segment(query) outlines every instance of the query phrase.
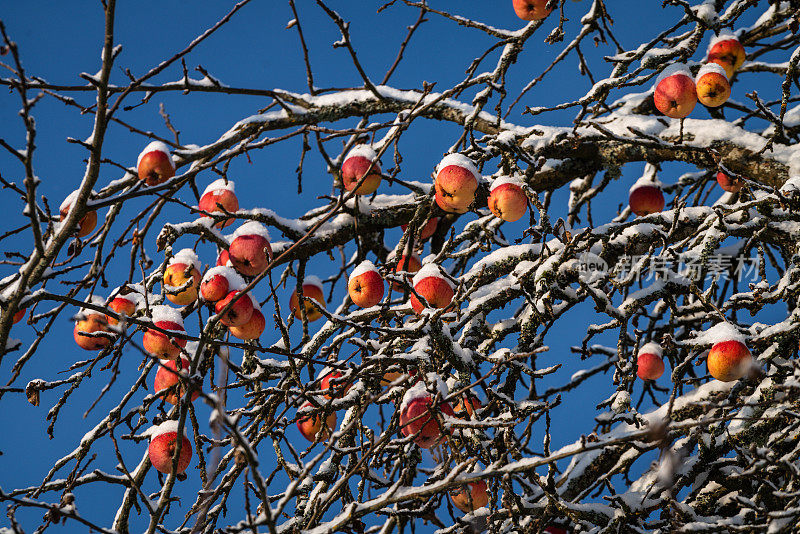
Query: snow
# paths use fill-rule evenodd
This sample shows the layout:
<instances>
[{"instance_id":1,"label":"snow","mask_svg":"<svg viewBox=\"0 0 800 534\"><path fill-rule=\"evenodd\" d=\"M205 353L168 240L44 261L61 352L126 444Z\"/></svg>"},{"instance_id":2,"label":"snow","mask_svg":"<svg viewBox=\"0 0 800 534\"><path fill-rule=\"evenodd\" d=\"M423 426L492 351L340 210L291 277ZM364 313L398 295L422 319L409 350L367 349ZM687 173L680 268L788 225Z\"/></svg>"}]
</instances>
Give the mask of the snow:
<instances>
[{"instance_id":1,"label":"snow","mask_svg":"<svg viewBox=\"0 0 800 534\"><path fill-rule=\"evenodd\" d=\"M708 45L706 53L706 57L709 55L713 47L718 43L728 40L734 40L738 41L738 37L733 33L730 30L724 29L719 32L719 34L711 38Z\"/></svg>"},{"instance_id":2,"label":"snow","mask_svg":"<svg viewBox=\"0 0 800 534\"><path fill-rule=\"evenodd\" d=\"M654 87L658 86L661 81L670 76L677 75L686 75L689 79L694 80L694 78L689 70L687 65L682 63L674 63L665 68L657 78Z\"/></svg>"},{"instance_id":3,"label":"snow","mask_svg":"<svg viewBox=\"0 0 800 534\"><path fill-rule=\"evenodd\" d=\"M646 186L653 186L657 187L661 189L663 185L657 177L653 176L649 176L646 174L641 177L633 184L629 190L629 194L633 192L636 189Z\"/></svg>"},{"instance_id":4,"label":"snow","mask_svg":"<svg viewBox=\"0 0 800 534\"><path fill-rule=\"evenodd\" d=\"M155 151L159 151L165 153L168 157L168 159L174 170L175 165L170 155L170 150L168 146L164 143L160 141L153 141L145 147L139 155L137 159L137 168L141 160L147 153Z\"/></svg>"},{"instance_id":5,"label":"snow","mask_svg":"<svg viewBox=\"0 0 800 534\"><path fill-rule=\"evenodd\" d=\"M132 290L125 294L121 294L122 286L116 288L109 294L108 302L116 298L124 299L134 303L137 309L141 309L145 307L145 299L142 293L143 287L140 285L129 284L127 287Z\"/></svg>"},{"instance_id":6,"label":"snow","mask_svg":"<svg viewBox=\"0 0 800 534\"><path fill-rule=\"evenodd\" d=\"M414 400L418 398L432 397L431 393L428 390L424 381L420 381L407 390L403 397L399 410L401 414L408 405ZM450 394L445 383L439 376L437 373L428 373L427 375L428 381L432 383L440 394L440 399L445 399Z\"/></svg>"},{"instance_id":7,"label":"snow","mask_svg":"<svg viewBox=\"0 0 800 534\"><path fill-rule=\"evenodd\" d=\"M142 435L145 436L149 436L151 440L163 434L173 432L177 434L179 427L179 420L167 420L159 425L155 425L145 431Z\"/></svg>"},{"instance_id":8,"label":"snow","mask_svg":"<svg viewBox=\"0 0 800 534\"><path fill-rule=\"evenodd\" d=\"M374 264L369 260L365 260L357 266L348 279L350 280L363 274L371 271L378 272Z\"/></svg>"},{"instance_id":9,"label":"snow","mask_svg":"<svg viewBox=\"0 0 800 534\"><path fill-rule=\"evenodd\" d=\"M305 288L305 286L311 286L318 287L321 291L323 288L322 281L318 276L312 275L306 275L303 280L302 284Z\"/></svg>"},{"instance_id":10,"label":"snow","mask_svg":"<svg viewBox=\"0 0 800 534\"><path fill-rule=\"evenodd\" d=\"M78 189L69 194L62 202L59 208L59 212L63 212L68 210L73 205L79 194L80 190ZM93 196L97 194L93 189L90 196Z\"/></svg>"},{"instance_id":11,"label":"snow","mask_svg":"<svg viewBox=\"0 0 800 534\"><path fill-rule=\"evenodd\" d=\"M727 75L725 69L717 63L707 63L701 67L697 74L696 79L698 82L705 74L712 73L716 73L721 75L727 79Z\"/></svg>"},{"instance_id":12,"label":"snow","mask_svg":"<svg viewBox=\"0 0 800 534\"><path fill-rule=\"evenodd\" d=\"M102 298L96 295L91 295L83 301L98 306L105 307L106 301ZM86 315L97 314L101 314L103 313L90 308L81 308L79 311L79 315L81 314Z\"/></svg>"},{"instance_id":13,"label":"snow","mask_svg":"<svg viewBox=\"0 0 800 534\"><path fill-rule=\"evenodd\" d=\"M364 144L360 144L352 148L347 155L344 161L353 157L363 157L370 161L374 161L377 157L377 153L375 151L370 145Z\"/></svg>"},{"instance_id":14,"label":"snow","mask_svg":"<svg viewBox=\"0 0 800 534\"><path fill-rule=\"evenodd\" d=\"M228 239L230 243L236 238L240 236L251 235L258 235L263 237L268 241L270 240L270 236L266 227L257 221L250 221L237 228L234 232Z\"/></svg>"},{"instance_id":15,"label":"snow","mask_svg":"<svg viewBox=\"0 0 800 534\"><path fill-rule=\"evenodd\" d=\"M183 319L179 310L165 305L152 306L152 320L154 323L162 321L168 321L183 326Z\"/></svg>"},{"instance_id":16,"label":"snow","mask_svg":"<svg viewBox=\"0 0 800 534\"><path fill-rule=\"evenodd\" d=\"M223 190L228 190L235 194L235 184L233 180L229 180L227 181L223 178L219 178L208 185L203 192L200 198L208 193Z\"/></svg>"},{"instance_id":17,"label":"snow","mask_svg":"<svg viewBox=\"0 0 800 534\"><path fill-rule=\"evenodd\" d=\"M515 176L502 176L492 181L490 188L490 192L501 185L508 184L512 184L516 185L521 188L525 185L524 181L520 178Z\"/></svg>"},{"instance_id":18,"label":"snow","mask_svg":"<svg viewBox=\"0 0 800 534\"><path fill-rule=\"evenodd\" d=\"M246 285L244 280L231 266L216 266L209 269L203 276L201 283L205 283L213 277L217 275L220 275L227 279L229 286L229 291L242 290Z\"/></svg>"},{"instance_id":19,"label":"snow","mask_svg":"<svg viewBox=\"0 0 800 534\"><path fill-rule=\"evenodd\" d=\"M179 251L169 260L168 265L171 265L181 263L187 265L192 265L199 273L201 270L201 266L199 258L193 249L185 248Z\"/></svg>"},{"instance_id":20,"label":"snow","mask_svg":"<svg viewBox=\"0 0 800 534\"><path fill-rule=\"evenodd\" d=\"M449 284L451 288L455 288L453 283L445 276L443 274L438 264L432 263L425 263L415 274L412 280L412 285L415 286L424 279L429 277L442 279Z\"/></svg>"},{"instance_id":21,"label":"snow","mask_svg":"<svg viewBox=\"0 0 800 534\"><path fill-rule=\"evenodd\" d=\"M660 344L653 342L649 342L641 347L638 352L638 355L647 354L653 354L661 357L663 352Z\"/></svg>"},{"instance_id":22,"label":"snow","mask_svg":"<svg viewBox=\"0 0 800 534\"><path fill-rule=\"evenodd\" d=\"M461 167L469 171L474 175L476 180L480 181L482 178L477 168L471 159L459 153L452 153L445 156L438 165L436 169L436 175L438 175L445 167L453 165Z\"/></svg>"},{"instance_id":23,"label":"snow","mask_svg":"<svg viewBox=\"0 0 800 534\"><path fill-rule=\"evenodd\" d=\"M712 345L726 341L738 341L744 344L746 342L746 338L738 329L728 322L722 322L696 335L693 342L699 345Z\"/></svg>"}]
</instances>

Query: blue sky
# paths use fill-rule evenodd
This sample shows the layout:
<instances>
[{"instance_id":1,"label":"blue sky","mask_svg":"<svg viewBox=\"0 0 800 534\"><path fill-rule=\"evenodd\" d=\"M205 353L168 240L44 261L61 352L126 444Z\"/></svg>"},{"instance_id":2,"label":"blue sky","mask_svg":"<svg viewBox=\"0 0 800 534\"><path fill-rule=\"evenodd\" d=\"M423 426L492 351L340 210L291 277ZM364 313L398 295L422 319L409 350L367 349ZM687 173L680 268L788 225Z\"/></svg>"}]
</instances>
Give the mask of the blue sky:
<instances>
[{"instance_id":1,"label":"blue sky","mask_svg":"<svg viewBox=\"0 0 800 534\"><path fill-rule=\"evenodd\" d=\"M287 2L261 1L245 6L226 27L196 48L185 60L193 78L202 77L194 68L200 64L223 83L233 86L307 91L306 76L296 32L285 27L293 17ZM7 438L0 440L0 485L4 490L38 483L56 459L76 446L81 436L109 410L136 375L141 356L131 353L114 388L85 419L82 415L111 376L100 370L84 383L60 414L53 441L47 439L45 415L64 388L44 393L40 407L33 407L19 394L4 395L0 419ZM77 74L99 71L103 16L98 2L13 2L4 8L3 21L19 47L27 73L60 84L84 84ZM119 2L115 42L124 46L112 73L112 82L125 83L124 68L139 76L182 48L230 9L221 2ZM303 194L298 195L295 171L300 153L298 139L235 160L228 173L236 182L242 208L267 207L294 218L325 202L315 197L331 193L331 178L318 154L312 153L304 164ZM259 97L160 93L145 104L119 114L120 119L163 136L170 136L157 109L163 103L184 144L202 145L214 141L235 122L254 113L269 102ZM399 88L420 88L423 81L434 82L442 90L463 79L465 68L493 42L483 35L430 13L389 84ZM40 189L54 209L81 182L86 151L66 138L86 139L91 131L93 118L48 97L33 109L38 125L35 171L42 181ZM415 21L418 11L398 5L376 14L381 2L348 0L330 3L351 25L352 39L366 71L377 84L392 61L409 25ZM309 45L316 87L352 87L362 83L345 49L330 46L341 37L336 27L312 1L299 0L300 19ZM448 123L418 121L402 138L403 179L427 181L435 165L459 135L459 128ZM627 49L667 27L681 12L680 8L658 9L661 3L619 0L612 3L616 36ZM15 384L22 385L35 377L54 381L74 361L91 356L73 345L69 314L64 314ZM524 106L547 106L583 95L592 84L580 75L573 55L524 98L507 120L530 126L532 118L519 115ZM562 383L585 365L568 348L580 344L587 325L597 318L591 306L583 306L569 314L569 325L553 330L547 340L551 350L541 357L539 365L565 364L553 383ZM556 447L592 431L593 409L575 410L576 405L592 406L612 393L610 375L594 379L578 398L556 411ZM541 43L556 21L552 17L523 51L508 78L509 100L564 47ZM453 3L441 0L430 4L498 27L515 29L523 26L507 2L466 1ZM109 525L122 491L114 487L109 497L99 485L88 485L79 491L79 511ZM147 141L116 125L108 133L103 153L115 162L131 166ZM642 165L631 165L594 208L595 222L610 219L627 200L628 186L641 174ZM20 106L16 93L0 97L1 137L21 148L25 131L16 114ZM8 219L2 228L14 228L24 223L19 200L4 190L0 203ZM615 52L608 44L584 50L600 79L608 74L608 65L599 58ZM745 85L734 86L733 99L745 100L744 93L757 86L764 100L778 97L778 83ZM174 512L169 527L185 512L200 481L191 477L177 492L184 495L181 512ZM575 109L536 117L544 125L571 126ZM21 166L2 152L0 167L4 178L21 183ZM567 3L567 39L587 1ZM30 237L25 232L2 244L2 251L30 249ZM144 444L125 443L126 465L135 465L144 450ZM160 222L192 220L187 209L171 207ZM116 260L110 289L125 280L125 255ZM105 165L96 189L122 176L116 167ZM97 458L90 467L112 472L116 461L113 455ZM175 81L183 76L177 64L158 77L155 82ZM662 181L669 182L690 168L666 165ZM29 326L20 323L11 335L29 342L34 338ZM322 277L332 266L324 256L309 264ZM199 245L201 262L214 263L213 247ZM4 357L0 370L6 377L18 353ZM93 93L69 94L84 106L93 103ZM522 222L507 227L509 240L521 236ZM148 475L146 491L157 491L157 480L153 471ZM197 179L200 189L217 176L210 173ZM155 250L153 234L148 251L156 262L162 258ZM483 63L482 70L494 69L496 53ZM387 245L392 246L400 231L386 232ZM32 526L40 513L20 513ZM269 343L273 331L270 322L261 342ZM188 203L194 201L188 188L178 196ZM562 190L554 199L564 205L568 194ZM137 212L135 203L124 211L128 218ZM290 290L280 292L285 309ZM209 409L199 407L201 425ZM0 276L14 271L7 266L0 266ZM557 207L550 215L563 215L567 210ZM127 101L129 106L139 102L138 94ZM337 288L335 301L343 296L344 288ZM707 116L699 106L694 116ZM334 141L326 146L335 156ZM667 385L669 370L659 383ZM195 247L188 238L180 245ZM614 335L604 341L614 346Z\"/></svg>"}]
</instances>

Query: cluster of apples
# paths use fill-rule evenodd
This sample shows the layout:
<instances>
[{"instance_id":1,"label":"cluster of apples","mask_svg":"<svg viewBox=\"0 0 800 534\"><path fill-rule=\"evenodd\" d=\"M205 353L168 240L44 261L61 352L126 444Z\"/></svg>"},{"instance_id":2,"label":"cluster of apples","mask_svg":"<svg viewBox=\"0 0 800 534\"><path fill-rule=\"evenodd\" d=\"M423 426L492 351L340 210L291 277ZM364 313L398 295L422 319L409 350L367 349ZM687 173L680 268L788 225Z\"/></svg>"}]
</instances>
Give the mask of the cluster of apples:
<instances>
[{"instance_id":1,"label":"cluster of apples","mask_svg":"<svg viewBox=\"0 0 800 534\"><path fill-rule=\"evenodd\" d=\"M674 65L664 70L657 80L654 93L654 102L657 109L666 116L681 119L687 117L693 110L698 100L707 107L719 107L727 101L731 94L730 79L743 63L747 55L740 42L733 34L722 33L710 41L705 65L701 67L696 77L692 77L691 73L683 65Z\"/></svg>"}]
</instances>

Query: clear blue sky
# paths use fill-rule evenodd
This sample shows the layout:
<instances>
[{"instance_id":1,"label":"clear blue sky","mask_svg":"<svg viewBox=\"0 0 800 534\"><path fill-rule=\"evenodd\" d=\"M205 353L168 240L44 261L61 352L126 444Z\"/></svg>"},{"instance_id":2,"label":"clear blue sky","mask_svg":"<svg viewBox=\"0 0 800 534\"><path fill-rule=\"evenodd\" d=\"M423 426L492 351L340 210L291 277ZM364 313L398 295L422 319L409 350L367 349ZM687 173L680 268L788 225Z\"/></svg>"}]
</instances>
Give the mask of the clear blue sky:
<instances>
[{"instance_id":1,"label":"clear blue sky","mask_svg":"<svg viewBox=\"0 0 800 534\"><path fill-rule=\"evenodd\" d=\"M40 407L32 407L20 393L3 396L0 417L5 436L0 442L0 487L6 490L38 483L56 459L75 447L81 436L109 411L137 374L141 356L132 352L122 360L122 374L108 396L84 419L82 415L109 379L110 371L97 371L81 387L61 412L53 440L47 440L45 415L64 388L43 393ZM225 85L306 92L306 75L295 30L284 28L293 17L287 2L263 1L246 6L229 24L187 56L191 77L202 77L193 68L200 64ZM83 84L78 73L99 71L104 18L98 2L27 2L9 2L2 16L9 34L17 41L27 73L60 84ZM232 2L118 2L115 42L124 46L112 73L112 82L125 83L124 68L139 76L180 49L225 14ZM240 157L230 168L243 208L266 207L293 218L322 203L316 196L331 193L331 178L316 153L306 160L302 195L297 195L295 171L299 154L299 140L250 154L252 164ZM389 85L401 88L420 88L424 80L444 89L463 79L466 67L492 43L481 32L457 26L430 13ZM209 144L236 122L268 104L260 97L162 93L136 109L119 113L119 119L169 137L157 107L163 102L184 144ZM40 189L54 209L79 184L85 169L85 150L65 138L87 139L93 119L47 96L36 106L37 136L35 171L42 181ZM391 64L408 26L416 20L418 11L397 5L377 15L381 2L342 0L330 4L351 24L352 40L367 72L377 83ZM341 37L337 29L312 0L297 0L318 87L350 87L361 83L345 49L330 46ZM461 133L449 123L418 123L402 137L403 179L426 181L438 160ZM23 386L34 377L52 381L70 375L63 372L74 361L92 356L74 345L69 314L64 314L15 384ZM682 10L657 10L661 3L619 0L609 3L616 21L614 29L623 46L631 48L669 26ZM568 348L581 343L585 327L596 319L591 306L583 306L547 338L551 351L541 358L540 365L565 364L552 383L562 383L584 365ZM609 375L594 379L579 401L586 409L576 410L575 399L556 411L556 448L592 430L595 405L613 392ZM521 101L526 106L550 105L584 94L592 84L579 74L574 55ZM556 21L552 17L521 55L508 80L510 99L563 48L541 43ZM430 4L502 28L521 28L509 1L434 1ZM109 526L123 490L89 484L78 491L78 511ZM114 125L107 136L103 154L117 162L132 166L146 140ZM640 174L642 165L633 165L594 208L595 223L613 217L619 205L627 203L627 188ZM23 147L25 130L17 116L19 96L5 92L0 100L0 136L14 146ZM177 506L166 525L171 528L188 508L199 485L194 457L188 482L180 483L176 494L184 496L179 512ZM6 218L3 230L24 224L20 201L5 190L0 199ZM607 45L584 50L600 79L608 74L608 64L596 59L615 51ZM21 184L22 168L5 153L0 153L0 170L4 178ZM89 467L113 473L116 460L107 442ZM567 39L589 2L567 2ZM536 117L541 124L570 126L575 110ZM123 451L129 469L137 463L146 446L126 442ZM30 237L25 233L2 244L2 250L30 250ZM168 211L162 222L190 220L187 210L176 206ZM105 165L96 189L121 176L118 169ZM21 322L11 335L30 343L34 332ZM321 257L308 267L324 277L333 264ZM183 74L175 65L156 79L157 83L178 80ZM525 125L532 124L520 104L507 120ZM689 168L669 165L661 179L669 183ZM778 97L778 84L774 81L758 90L764 100ZM40 512L20 512L23 526L32 530ZM213 248L205 244L197 248L203 262L214 264ZM112 288L124 280L126 257L117 258L119 279L109 279ZM6 377L19 352L4 357L0 371ZM145 492L156 492L159 486L153 470L147 477ZM754 86L735 86L733 99L742 100ZM86 106L95 100L92 93L70 95ZM509 240L520 236L522 224L508 226ZM151 236L148 250L155 261L161 260ZM201 189L217 176L208 174L197 179ZM386 243L392 247L400 232L387 232ZM273 332L270 321L261 343L270 343ZM496 53L482 65L482 70L494 69ZM199 420L204 425L209 410L201 406ZM262 461L274 457L265 442ZM568 192L562 191L555 199L564 206ZM241 519L233 513L218 526ZM188 188L179 197L193 204ZM0 266L2 277L14 271L9 266ZM550 217L565 214L565 208L555 208ZM128 218L137 212L134 204L125 211ZM281 293L284 306L288 303L288 290ZM139 102L136 96L128 99L128 106ZM706 116L699 106L694 116ZM188 238L179 245L194 246ZM667 385L669 372L659 381ZM604 341L614 346L614 335ZM345 291L338 287L336 301ZM299 448L306 445L297 434Z\"/></svg>"}]
</instances>

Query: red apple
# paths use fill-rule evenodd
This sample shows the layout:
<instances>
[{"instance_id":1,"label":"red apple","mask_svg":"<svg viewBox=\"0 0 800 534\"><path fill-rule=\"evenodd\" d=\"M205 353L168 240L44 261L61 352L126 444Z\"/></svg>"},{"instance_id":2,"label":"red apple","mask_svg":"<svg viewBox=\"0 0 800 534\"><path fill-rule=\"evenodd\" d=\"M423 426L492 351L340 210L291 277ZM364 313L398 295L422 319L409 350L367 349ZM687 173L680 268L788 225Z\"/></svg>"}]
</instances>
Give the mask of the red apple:
<instances>
[{"instance_id":1,"label":"red apple","mask_svg":"<svg viewBox=\"0 0 800 534\"><path fill-rule=\"evenodd\" d=\"M414 442L422 448L429 448L439 443L444 438L435 414L455 415L452 408L447 402L441 402L434 408L433 400L420 384L408 391L401 406L400 415L400 426L402 434L407 437L413 436Z\"/></svg>"},{"instance_id":2,"label":"red apple","mask_svg":"<svg viewBox=\"0 0 800 534\"><path fill-rule=\"evenodd\" d=\"M548 0L513 0L513 8L518 17L523 20L530 21L538 20L546 18L551 13L552 9L547 8Z\"/></svg>"},{"instance_id":3,"label":"red apple","mask_svg":"<svg viewBox=\"0 0 800 534\"><path fill-rule=\"evenodd\" d=\"M254 309L254 305L249 294L245 294L235 300L233 305L220 318L220 322L229 327L240 327L244 325L251 319ZM242 292L237 290L229 292L225 298L217 302L215 306L215 311L218 315L226 305L235 299Z\"/></svg>"},{"instance_id":4,"label":"red apple","mask_svg":"<svg viewBox=\"0 0 800 534\"><path fill-rule=\"evenodd\" d=\"M712 377L723 382L729 382L737 380L745 376L749 371L753 364L752 356L746 345L737 340L730 340L715 343L707 356L707 364L709 372Z\"/></svg>"},{"instance_id":5,"label":"red apple","mask_svg":"<svg viewBox=\"0 0 800 534\"><path fill-rule=\"evenodd\" d=\"M200 210L209 213L218 213L222 214L226 211L232 213L239 211L239 203L235 191L234 182L230 181L226 182L224 178L220 178L209 185L205 190L200 199L198 207ZM215 223L214 227L223 228L228 226L234 222L234 218L229 218L223 221ZM202 214L202 216L208 217L211 215Z\"/></svg>"},{"instance_id":6,"label":"red apple","mask_svg":"<svg viewBox=\"0 0 800 534\"><path fill-rule=\"evenodd\" d=\"M109 332L108 325L105 315L97 312L85 310L80 315L75 325L73 334L75 340L79 347L89 351L100 350L108 346L112 343L112 339L105 336L89 336L81 335L82 333Z\"/></svg>"},{"instance_id":7,"label":"red apple","mask_svg":"<svg viewBox=\"0 0 800 534\"><path fill-rule=\"evenodd\" d=\"M380 303L384 295L384 281L371 261L365 259L353 272L350 276L348 282L348 293L353 302L358 306L365 308L369 308Z\"/></svg>"},{"instance_id":8,"label":"red apple","mask_svg":"<svg viewBox=\"0 0 800 534\"><path fill-rule=\"evenodd\" d=\"M725 103L731 95L731 88L725 70L719 65L715 63L710 63L703 66L698 73L696 80L696 89L698 100L704 105L710 107L717 107Z\"/></svg>"},{"instance_id":9,"label":"red apple","mask_svg":"<svg viewBox=\"0 0 800 534\"><path fill-rule=\"evenodd\" d=\"M725 69L727 78L730 79L741 66L746 58L746 53L744 48L736 37L731 34L721 34L719 37L712 39L708 49L707 62L718 64Z\"/></svg>"},{"instance_id":10,"label":"red apple","mask_svg":"<svg viewBox=\"0 0 800 534\"><path fill-rule=\"evenodd\" d=\"M656 343L647 343L639 349L637 360L637 376L643 380L656 380L664 374L665 367L662 356L662 349L660 345Z\"/></svg>"},{"instance_id":11,"label":"red apple","mask_svg":"<svg viewBox=\"0 0 800 534\"><path fill-rule=\"evenodd\" d=\"M108 308L121 315L133 316L137 309L135 301L132 300L120 295L116 295L107 305ZM117 325L119 321L111 316L107 315L106 316L107 323L111 325Z\"/></svg>"},{"instance_id":12,"label":"red apple","mask_svg":"<svg viewBox=\"0 0 800 534\"><path fill-rule=\"evenodd\" d=\"M169 154L169 149L166 144L158 141L153 141L139 155L137 162L138 177L149 186L161 184L171 178L175 175L175 166Z\"/></svg>"},{"instance_id":13,"label":"red apple","mask_svg":"<svg viewBox=\"0 0 800 534\"><path fill-rule=\"evenodd\" d=\"M666 69L656 83L654 94L654 102L657 109L665 115L671 118L683 118L688 116L696 105L697 97L695 84L689 72L684 70Z\"/></svg>"},{"instance_id":14,"label":"red apple","mask_svg":"<svg viewBox=\"0 0 800 534\"><path fill-rule=\"evenodd\" d=\"M439 221L439 217L430 217L425 224L418 232L418 238L420 241L424 241L430 238L435 232ZM407 226L406 224L401 225L401 230L405 233Z\"/></svg>"},{"instance_id":15,"label":"red apple","mask_svg":"<svg viewBox=\"0 0 800 534\"><path fill-rule=\"evenodd\" d=\"M314 300L323 308L325 307L325 302L321 280L315 276L306 276L302 285L304 299L306 298ZM304 300L305 313L308 321L314 321L322 317L322 314L313 303ZM296 289L292 294L290 300L290 309L298 320L302 318L299 304L299 297Z\"/></svg>"},{"instance_id":16,"label":"red apple","mask_svg":"<svg viewBox=\"0 0 800 534\"><path fill-rule=\"evenodd\" d=\"M658 182L651 182L646 179L639 179L631 189L629 195L629 205L632 211L638 216L643 216L662 211L665 205L664 197Z\"/></svg>"},{"instance_id":17,"label":"red apple","mask_svg":"<svg viewBox=\"0 0 800 534\"><path fill-rule=\"evenodd\" d=\"M223 250L219 254L216 262L216 266L227 266L231 265L229 254L228 250Z\"/></svg>"},{"instance_id":18,"label":"red apple","mask_svg":"<svg viewBox=\"0 0 800 534\"><path fill-rule=\"evenodd\" d=\"M362 177L367 176L355 192L358 195L368 195L374 193L381 183L381 168L376 160L377 154L370 146L362 144L355 147L350 151L341 168L341 176L344 187L347 191L351 191L355 189L358 182Z\"/></svg>"},{"instance_id":19,"label":"red apple","mask_svg":"<svg viewBox=\"0 0 800 534\"><path fill-rule=\"evenodd\" d=\"M491 212L496 216L507 222L513 222L519 220L525 213L527 209L527 198L521 186L521 181L515 178L502 177L494 181L488 199L488 206Z\"/></svg>"},{"instance_id":20,"label":"red apple","mask_svg":"<svg viewBox=\"0 0 800 534\"><path fill-rule=\"evenodd\" d=\"M479 174L473 162L468 158L460 154L448 154L439 164L435 182L435 199L440 208L446 212L463 214L467 212L474 199L478 184Z\"/></svg>"},{"instance_id":21,"label":"red apple","mask_svg":"<svg viewBox=\"0 0 800 534\"><path fill-rule=\"evenodd\" d=\"M25 314L26 310L26 308L22 308L15 313L12 319L12 325L16 324L20 321L21 321Z\"/></svg>"},{"instance_id":22,"label":"red apple","mask_svg":"<svg viewBox=\"0 0 800 534\"><path fill-rule=\"evenodd\" d=\"M230 260L234 268L243 275L254 277L265 271L272 258L272 252L269 240L269 234L264 226L252 220L238 228L234 234L228 251Z\"/></svg>"},{"instance_id":23,"label":"red apple","mask_svg":"<svg viewBox=\"0 0 800 534\"><path fill-rule=\"evenodd\" d=\"M152 464L159 472L167 474L172 472L173 457L177 448L178 443L177 436L177 421L168 421L156 427L155 432L151 434L151 440L148 449L148 455ZM183 473L189 465L192 455L192 449L191 444L186 435L183 435L177 465L176 474Z\"/></svg>"},{"instance_id":24,"label":"red apple","mask_svg":"<svg viewBox=\"0 0 800 534\"><path fill-rule=\"evenodd\" d=\"M258 339L265 329L266 321L264 316L260 309L254 307L251 318L244 324L238 327L234 326L229 327L229 332L235 337L241 340L249 340Z\"/></svg>"},{"instance_id":25,"label":"red apple","mask_svg":"<svg viewBox=\"0 0 800 534\"><path fill-rule=\"evenodd\" d=\"M175 360L181 353L181 349L186 346L187 340L173 337L154 329L149 329L145 331L143 339L143 346L146 351L152 355L165 360ZM181 333L185 332L182 324L174 321L154 321L155 326L164 330Z\"/></svg>"},{"instance_id":26,"label":"red apple","mask_svg":"<svg viewBox=\"0 0 800 534\"><path fill-rule=\"evenodd\" d=\"M421 263L419 257L414 254L412 255L403 254L394 269L394 274L407 273L412 274L418 272L421 267ZM404 291L404 285L399 282L392 282L392 288L397 291ZM393 257L387 258L387 262L391 262Z\"/></svg>"},{"instance_id":27,"label":"red apple","mask_svg":"<svg viewBox=\"0 0 800 534\"><path fill-rule=\"evenodd\" d=\"M97 222L97 215L96 211L92 210L87 212L79 222L75 232L77 237L81 238L89 235L96 226ZM79 192L77 189L65 199L60 206L60 220L63 221L67 218L72 205L77 198Z\"/></svg>"},{"instance_id":28,"label":"red apple","mask_svg":"<svg viewBox=\"0 0 800 534\"><path fill-rule=\"evenodd\" d=\"M158 368L154 381L154 391L157 393L172 388L169 392L164 395L164 400L171 404L177 404L178 400L183 397L185 391L181 386L173 387L180 383L179 374L183 376L188 376L188 371L190 367L190 361L186 358L180 357L181 369L177 370L177 359L168 361ZM199 397L199 391L192 391L191 400L192 402Z\"/></svg>"},{"instance_id":29,"label":"red apple","mask_svg":"<svg viewBox=\"0 0 800 534\"><path fill-rule=\"evenodd\" d=\"M470 513L487 505L489 501L489 496L487 492L487 483L483 480L473 483L469 483L450 493L451 500L454 506L465 513Z\"/></svg>"},{"instance_id":30,"label":"red apple","mask_svg":"<svg viewBox=\"0 0 800 534\"><path fill-rule=\"evenodd\" d=\"M341 380L344 375L338 371L330 371L320 380L320 389L326 392L323 396L328 399L339 398L347 394L353 383Z\"/></svg>"},{"instance_id":31,"label":"red apple","mask_svg":"<svg viewBox=\"0 0 800 534\"><path fill-rule=\"evenodd\" d=\"M732 193L736 193L740 191L744 185L741 179L731 177L726 174L722 172L718 172L716 176L717 182L724 191Z\"/></svg>"},{"instance_id":32,"label":"red apple","mask_svg":"<svg viewBox=\"0 0 800 534\"><path fill-rule=\"evenodd\" d=\"M451 302L454 295L454 290L450 283L444 276L436 264L426 264L413 278L414 291L426 300L429 306L433 308L439 309L447 307ZM424 306L414 293L411 293L410 300L413 310L418 314L422 313Z\"/></svg>"},{"instance_id":33,"label":"red apple","mask_svg":"<svg viewBox=\"0 0 800 534\"><path fill-rule=\"evenodd\" d=\"M334 430L337 421L336 412L331 412L325 420L325 426L323 429L323 421L321 415L308 415L297 420L297 426L300 432L308 441L315 442L318 436L322 439L327 438ZM313 409L313 405L309 402L305 402L301 408L309 408Z\"/></svg>"}]
</instances>

